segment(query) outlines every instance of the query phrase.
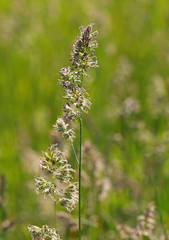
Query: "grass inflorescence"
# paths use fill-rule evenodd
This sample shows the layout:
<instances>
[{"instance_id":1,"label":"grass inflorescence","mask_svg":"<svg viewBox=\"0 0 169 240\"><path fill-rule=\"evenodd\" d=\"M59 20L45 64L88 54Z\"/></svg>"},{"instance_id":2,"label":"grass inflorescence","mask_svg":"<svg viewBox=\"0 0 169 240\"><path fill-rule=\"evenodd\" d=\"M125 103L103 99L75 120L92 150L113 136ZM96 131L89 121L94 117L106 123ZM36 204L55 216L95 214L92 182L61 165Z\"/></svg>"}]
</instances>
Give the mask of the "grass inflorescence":
<instances>
[{"instance_id":1,"label":"grass inflorescence","mask_svg":"<svg viewBox=\"0 0 169 240\"><path fill-rule=\"evenodd\" d=\"M52 198L54 202L54 207L57 201L69 212L73 211L79 201L79 240L81 239L81 172L82 164L81 166L82 154L82 120L83 122L82 112L88 113L87 112L91 105L90 99L87 92L82 86L84 77L87 76L87 70L93 67L98 67L97 63L97 59L93 52L97 46L97 43L95 39L97 32L92 32L92 28L93 24L91 24L86 27L80 27L80 33L73 44L73 49L71 53L70 63L71 65L66 68L62 66L60 73L61 79L59 80L59 84L64 90L64 97L67 103L63 105L63 114L57 118L56 122L53 126L54 130L58 132L63 141L69 141L73 151L76 162L77 160L79 175L78 182L73 182L73 174L75 171L68 162L63 153L59 148L58 144L53 144L48 148L47 152L43 152L40 162L40 166L47 175L41 177L37 176L35 177L36 185L36 191ZM55 228L49 228L46 224L41 228L34 226L27 226L33 239L51 239L56 240L60 238ZM71 127L72 121L78 121L80 134L79 145L79 160L73 144L75 136L75 131ZM55 206L54 211L56 211Z\"/></svg>"}]
</instances>

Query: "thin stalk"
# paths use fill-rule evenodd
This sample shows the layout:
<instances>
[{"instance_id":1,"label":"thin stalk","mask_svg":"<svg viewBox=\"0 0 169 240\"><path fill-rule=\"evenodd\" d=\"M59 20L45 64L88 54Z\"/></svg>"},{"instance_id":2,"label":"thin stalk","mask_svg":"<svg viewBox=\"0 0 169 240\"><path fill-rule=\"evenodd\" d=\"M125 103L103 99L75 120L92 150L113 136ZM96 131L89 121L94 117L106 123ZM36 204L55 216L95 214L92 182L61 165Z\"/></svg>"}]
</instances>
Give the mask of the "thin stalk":
<instances>
[{"instance_id":1,"label":"thin stalk","mask_svg":"<svg viewBox=\"0 0 169 240\"><path fill-rule=\"evenodd\" d=\"M75 158L79 166L79 160L78 160L76 152L72 141L71 140L71 144Z\"/></svg>"},{"instance_id":2,"label":"thin stalk","mask_svg":"<svg viewBox=\"0 0 169 240\"><path fill-rule=\"evenodd\" d=\"M80 129L80 135L79 146L80 144L79 148L80 146L79 153L79 240L81 240L81 165L82 149L82 112L81 110L80 119L79 117ZM83 75L82 73L81 80L81 86L82 88L83 80Z\"/></svg>"},{"instance_id":3,"label":"thin stalk","mask_svg":"<svg viewBox=\"0 0 169 240\"><path fill-rule=\"evenodd\" d=\"M79 122L80 120L80 145L79 160L79 240L81 240L81 154L82 138L82 121L80 118Z\"/></svg>"},{"instance_id":4,"label":"thin stalk","mask_svg":"<svg viewBox=\"0 0 169 240\"><path fill-rule=\"evenodd\" d=\"M56 214L56 200L54 200L54 220L55 226L57 229L57 225Z\"/></svg>"}]
</instances>

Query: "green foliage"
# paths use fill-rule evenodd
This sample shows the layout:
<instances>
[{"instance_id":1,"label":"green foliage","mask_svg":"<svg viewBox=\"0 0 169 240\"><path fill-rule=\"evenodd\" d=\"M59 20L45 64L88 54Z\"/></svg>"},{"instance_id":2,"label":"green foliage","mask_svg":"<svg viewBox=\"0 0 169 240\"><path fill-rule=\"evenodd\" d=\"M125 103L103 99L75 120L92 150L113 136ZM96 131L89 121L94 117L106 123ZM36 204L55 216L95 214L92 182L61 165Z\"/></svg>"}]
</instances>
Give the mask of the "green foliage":
<instances>
[{"instance_id":1,"label":"green foliage","mask_svg":"<svg viewBox=\"0 0 169 240\"><path fill-rule=\"evenodd\" d=\"M168 203L169 191L168 183L169 179L168 124L169 111L168 106L169 73L168 16L169 8L168 1L155 0L124 0L58 1L51 0L38 1L25 1L0 1L0 50L1 54L0 63L0 97L1 101L0 118L0 172L6 175L6 198L5 207L8 213L8 219L17 219L16 224L6 232L5 239L21 240L30 238L29 233L25 226L31 223L35 225L52 225L53 219L49 220L52 211L48 202L39 198L33 191L33 175L37 175L39 170L36 164L42 149L46 149L50 142L49 135L54 143L58 142L58 137L49 131L62 110L61 90L56 87L57 75L61 66L67 65L66 61L69 57L72 39L77 35L79 26L94 22L99 32L99 48L96 49L100 67L97 71L91 70L88 79L88 91L92 101L91 111L84 120L84 139L90 138L96 147L102 154L105 175L109 180L111 188L103 201L98 201L99 190L106 186L102 173L99 177L102 181L95 190L90 184L90 193L95 200L88 199L88 205L84 200L83 211L84 240L104 239L108 240L117 239L116 225L120 223L134 226L135 219L147 205L147 203L153 200L157 201L157 222L162 231L169 227L169 207ZM77 239L77 229L73 219L58 214L59 229L67 239ZM90 179L94 179L92 166L85 170ZM84 189L82 193L84 199L88 196L88 190ZM73 144L77 145L76 138ZM73 166L73 154L71 157ZM57 211L62 210L59 206ZM68 149L66 154L70 155ZM69 109L64 110L70 113Z\"/></svg>"}]
</instances>

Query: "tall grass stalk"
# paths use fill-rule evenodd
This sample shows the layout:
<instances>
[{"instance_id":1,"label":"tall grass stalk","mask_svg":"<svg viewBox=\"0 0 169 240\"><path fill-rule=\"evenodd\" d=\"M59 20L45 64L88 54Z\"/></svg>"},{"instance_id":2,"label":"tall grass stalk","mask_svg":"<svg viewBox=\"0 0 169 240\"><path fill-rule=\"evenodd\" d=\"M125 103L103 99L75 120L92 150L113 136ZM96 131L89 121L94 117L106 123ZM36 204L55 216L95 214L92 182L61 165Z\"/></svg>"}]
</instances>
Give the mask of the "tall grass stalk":
<instances>
[{"instance_id":1,"label":"tall grass stalk","mask_svg":"<svg viewBox=\"0 0 169 240\"><path fill-rule=\"evenodd\" d=\"M61 78L59 81L59 85L64 89L64 98L67 102L63 106L62 116L57 118L56 123L53 127L58 132L59 132L62 139L67 141L71 144L75 159L78 164L79 172L79 177L78 182L72 182L74 170L68 162L63 152L59 148L59 144L54 144L49 147L47 151L43 153L40 163L42 170L47 173L47 174L42 177L35 177L37 192L40 192L47 196L51 197L54 202L54 215L56 215L56 204L57 200L63 208L64 207L69 212L74 210L79 201L79 240L81 240L81 226L82 228L81 219L81 200L82 202L81 189L82 147L82 116L83 112L87 113L87 110L90 109L91 103L87 91L82 87L83 79L83 75L87 76L87 70L93 67L97 67L97 59L93 52L97 46L97 42L93 39L97 36L97 32L92 32L92 23L86 27L80 27L80 33L73 43L73 49L71 53L70 66L66 68L62 67L60 72ZM61 239L55 228L50 228L46 224L40 228L36 226L27 226L32 236L32 239L44 239L59 240ZM79 151L79 161L73 143L75 136L74 130L70 128L73 121L79 121L80 128ZM60 189L57 188L58 180L60 183ZM55 226L56 228L56 216L55 217Z\"/></svg>"},{"instance_id":2,"label":"tall grass stalk","mask_svg":"<svg viewBox=\"0 0 169 240\"><path fill-rule=\"evenodd\" d=\"M80 146L79 161L79 240L81 240L81 158L82 142L82 120L79 120L80 124Z\"/></svg>"},{"instance_id":3,"label":"tall grass stalk","mask_svg":"<svg viewBox=\"0 0 169 240\"><path fill-rule=\"evenodd\" d=\"M82 199L81 194L81 169L82 171L81 167L82 168L81 164L82 154L82 112L81 110L79 121L80 132L79 147L80 148L79 151L79 240L81 240L81 197ZM83 74L81 77L81 88L83 84Z\"/></svg>"},{"instance_id":4,"label":"tall grass stalk","mask_svg":"<svg viewBox=\"0 0 169 240\"><path fill-rule=\"evenodd\" d=\"M54 220L55 226L57 229L57 224L56 215L57 207L57 203L55 199L54 204Z\"/></svg>"}]
</instances>

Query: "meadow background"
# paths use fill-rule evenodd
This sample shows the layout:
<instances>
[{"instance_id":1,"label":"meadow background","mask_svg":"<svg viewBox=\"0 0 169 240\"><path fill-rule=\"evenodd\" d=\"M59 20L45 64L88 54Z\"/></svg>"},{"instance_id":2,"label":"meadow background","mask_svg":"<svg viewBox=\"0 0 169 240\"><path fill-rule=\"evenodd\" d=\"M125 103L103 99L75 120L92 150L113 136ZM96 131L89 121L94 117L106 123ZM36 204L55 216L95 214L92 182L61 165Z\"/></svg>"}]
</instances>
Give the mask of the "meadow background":
<instances>
[{"instance_id":1,"label":"meadow background","mask_svg":"<svg viewBox=\"0 0 169 240\"><path fill-rule=\"evenodd\" d=\"M145 209L149 202L155 201L157 206L157 214L156 218L158 234L169 227L169 135L168 131L169 109L169 5L167 0L88 0L84 1L74 0L35 0L24 1L18 0L0 0L0 172L1 176L0 227L0 239L13 240L27 240L31 238L26 226L32 224L40 226L44 224L53 225L53 212L51 204L35 192L33 176L38 173L38 162L42 150L46 150L53 137L51 129L57 117L61 112L61 107L63 103L61 88L56 84L61 66L68 66L69 54L71 50L71 43L78 33L80 26L95 22L94 29L99 31L98 39L99 47L96 51L99 63L99 68L90 72L89 77L85 79L85 87L90 95L92 103L91 109L84 119L84 128L83 141L89 139L94 146L89 161L89 169L84 169L88 178L84 182L83 197L84 239L91 240L107 240L118 239L116 228L117 224L127 224L135 227L137 217ZM76 221L77 209L71 219L62 213L63 209L58 207L57 217L58 229L64 239L77 239ZM2 231L4 224L10 224L14 219L14 225L6 231ZM94 174L97 165L101 166L99 175ZM70 154L71 162L75 161ZM6 185L1 181L5 178ZM4 198L2 191L4 186Z\"/></svg>"}]
</instances>

